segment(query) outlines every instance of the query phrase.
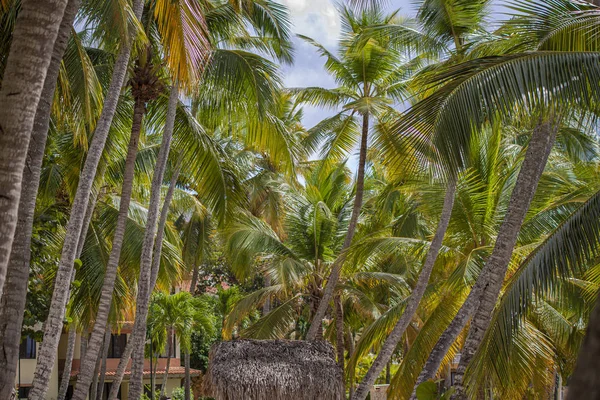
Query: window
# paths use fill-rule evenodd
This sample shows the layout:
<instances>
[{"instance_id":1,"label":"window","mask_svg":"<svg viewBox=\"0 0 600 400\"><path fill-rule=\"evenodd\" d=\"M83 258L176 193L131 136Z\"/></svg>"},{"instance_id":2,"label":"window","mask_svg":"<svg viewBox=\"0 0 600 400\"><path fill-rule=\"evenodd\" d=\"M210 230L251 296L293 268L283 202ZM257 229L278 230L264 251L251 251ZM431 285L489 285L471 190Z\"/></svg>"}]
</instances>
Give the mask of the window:
<instances>
[{"instance_id":1,"label":"window","mask_svg":"<svg viewBox=\"0 0 600 400\"><path fill-rule=\"evenodd\" d=\"M26 399L28 398L31 387L27 386L23 386L18 388L18 399Z\"/></svg>"},{"instance_id":2,"label":"window","mask_svg":"<svg viewBox=\"0 0 600 400\"><path fill-rule=\"evenodd\" d=\"M127 334L111 334L111 340L109 349L108 358L121 358L126 346L127 342Z\"/></svg>"},{"instance_id":3,"label":"window","mask_svg":"<svg viewBox=\"0 0 600 400\"><path fill-rule=\"evenodd\" d=\"M35 359L36 357L36 344L35 340L29 337L27 337L21 342L20 347L19 354L21 359Z\"/></svg>"}]
</instances>

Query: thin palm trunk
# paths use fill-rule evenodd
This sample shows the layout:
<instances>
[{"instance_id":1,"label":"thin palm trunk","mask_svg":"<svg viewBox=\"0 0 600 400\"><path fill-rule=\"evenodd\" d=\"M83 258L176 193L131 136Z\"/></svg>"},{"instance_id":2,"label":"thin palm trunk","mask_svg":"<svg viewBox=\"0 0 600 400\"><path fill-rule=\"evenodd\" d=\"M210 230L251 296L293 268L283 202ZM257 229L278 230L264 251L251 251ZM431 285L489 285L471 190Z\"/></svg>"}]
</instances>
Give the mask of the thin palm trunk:
<instances>
[{"instance_id":1,"label":"thin palm trunk","mask_svg":"<svg viewBox=\"0 0 600 400\"><path fill-rule=\"evenodd\" d=\"M168 379L169 372L171 360L171 354L173 350L172 348L173 338L173 329L169 328L167 339L166 353L167 355L166 369L163 375L163 379L161 387L159 399L162 399L165 394L166 387Z\"/></svg>"},{"instance_id":2,"label":"thin palm trunk","mask_svg":"<svg viewBox=\"0 0 600 400\"><path fill-rule=\"evenodd\" d=\"M354 395L354 399L360 400L364 400L367 396L373 384L390 360L393 353L405 332L410 322L413 318L427 286L432 270L442 245L443 240L451 217L454 201L456 189L456 178L451 178L448 183L445 196L441 215L436 232L433 238L415 288L412 291L402 315L385 341L377 357L367 373L363 380L359 385Z\"/></svg>"},{"instance_id":3,"label":"thin palm trunk","mask_svg":"<svg viewBox=\"0 0 600 400\"><path fill-rule=\"evenodd\" d=\"M62 58L71 32L71 27L80 4L80 0L69 0L59 30L36 112L23 175L21 194L19 201L18 217L14 240L12 246L5 283L0 302L0 398L7 398L12 391L16 377L19 344L21 336L21 327L25 308L30 259L31 255L31 243L35 206L39 184L42 164L45 148L53 98Z\"/></svg>"},{"instance_id":4,"label":"thin palm trunk","mask_svg":"<svg viewBox=\"0 0 600 400\"><path fill-rule=\"evenodd\" d=\"M348 331L347 337L345 341L347 349L348 354L348 358L352 358L354 351L354 340L351 331ZM354 395L354 374L350 374L349 379L349 399L352 399Z\"/></svg>"},{"instance_id":5,"label":"thin palm trunk","mask_svg":"<svg viewBox=\"0 0 600 400\"><path fill-rule=\"evenodd\" d=\"M102 358L99 353L97 359L94 363L95 368L94 369L94 376L92 382L92 384L88 391L88 397L86 397L90 400L96 400L97 391L98 379L99 372L101 365Z\"/></svg>"},{"instance_id":6,"label":"thin palm trunk","mask_svg":"<svg viewBox=\"0 0 600 400\"><path fill-rule=\"evenodd\" d=\"M340 253L332 265L330 274L321 299L317 309L312 318L311 324L307 336L307 340L315 340L322 326L322 322L332 299L345 259L346 254L345 250L350 246L355 233L358 220L362 206L364 191L364 182L367 152L368 148L369 118L369 114L365 114L363 118L356 185L356 192L352 212L344 242Z\"/></svg>"},{"instance_id":7,"label":"thin palm trunk","mask_svg":"<svg viewBox=\"0 0 600 400\"><path fill-rule=\"evenodd\" d=\"M126 369L129 362L130 358L133 348L133 341L128 340L127 344L124 350L113 379L111 383L111 389L108 396L108 400L116 400L118 395L120 386Z\"/></svg>"},{"instance_id":8,"label":"thin palm trunk","mask_svg":"<svg viewBox=\"0 0 600 400\"><path fill-rule=\"evenodd\" d=\"M191 370L190 361L190 355L189 351L184 354L185 374L185 379L184 386L185 384L184 400L191 400L191 373L190 368Z\"/></svg>"},{"instance_id":9,"label":"thin palm trunk","mask_svg":"<svg viewBox=\"0 0 600 400\"><path fill-rule=\"evenodd\" d=\"M2 296L9 260L18 220L23 174L30 140L38 106L45 85L45 81L54 52L55 44L68 0L50 0L42 2L31 0L22 0L21 7L16 20L11 47L8 55L0 92L0 213L2 220L0 227L0 297Z\"/></svg>"},{"instance_id":10,"label":"thin palm trunk","mask_svg":"<svg viewBox=\"0 0 600 400\"><path fill-rule=\"evenodd\" d=\"M100 370L99 379L97 390L97 394L96 398L99 400L103 400L104 389L107 367L107 360L110 347L112 332L110 324L107 324L104 340L103 346L102 357L102 361Z\"/></svg>"},{"instance_id":11,"label":"thin palm trunk","mask_svg":"<svg viewBox=\"0 0 600 400\"><path fill-rule=\"evenodd\" d=\"M33 385L29 395L29 400L41 400L45 398L50 382L51 372L55 364L58 344L62 330L66 306L68 299L69 284L76 255L77 242L83 227L83 222L97 168L104 149L110 126L114 116L122 87L125 79L131 51L131 37L120 49L114 66L110 85L104 103L102 112L96 126L92 141L80 176L68 223L63 247L54 285L54 289L47 319L45 323L43 340L39 350ZM140 19L143 5L142 0L134 0L133 9L135 16Z\"/></svg>"},{"instance_id":12,"label":"thin palm trunk","mask_svg":"<svg viewBox=\"0 0 600 400\"><path fill-rule=\"evenodd\" d=\"M573 375L569 381L566 400L592 399L596 399L600 398L600 293L595 306L590 316L586 335L580 349ZM561 390L560 385L557 390Z\"/></svg>"},{"instance_id":13,"label":"thin palm trunk","mask_svg":"<svg viewBox=\"0 0 600 400\"><path fill-rule=\"evenodd\" d=\"M176 82L171 89L164 132L151 186L151 194L145 233L142 250L136 307L136 314L132 338L134 344L129 396L134 399L140 398L143 390L142 378L143 374L144 346L146 331L146 327L150 297L153 287L152 276L153 252L156 241L158 210L160 202L160 193L168 158L178 102L178 88Z\"/></svg>"},{"instance_id":14,"label":"thin palm trunk","mask_svg":"<svg viewBox=\"0 0 600 400\"><path fill-rule=\"evenodd\" d=\"M108 319L112 302L113 294L128 217L128 213L131 199L135 172L135 166L142 123L146 108L143 100L136 99L133 115L131 134L125 163L118 218L111 250L105 272L102 290L94 325L91 335L86 358L82 358L82 365L73 396L75 400L84 400L93 377L93 360L97 359L104 339Z\"/></svg>"},{"instance_id":15,"label":"thin palm trunk","mask_svg":"<svg viewBox=\"0 0 600 400\"><path fill-rule=\"evenodd\" d=\"M57 399L60 400L64 400L68 389L69 384L73 358L75 348L77 333L76 334L75 324L72 324L69 329L67 347L67 349L64 366Z\"/></svg>"},{"instance_id":16,"label":"thin palm trunk","mask_svg":"<svg viewBox=\"0 0 600 400\"><path fill-rule=\"evenodd\" d=\"M482 293L479 297L478 306L472 319L468 335L462 350L460 363L455 375L457 393L454 397L461 398L466 398L463 381L465 371L480 345L491 321L492 316L521 227L534 196L556 136L557 126L552 119L541 123L534 129L516 182L511 195L505 218L500 228L494 249L482 272L479 279L485 279L486 283L483 287Z\"/></svg>"},{"instance_id":17,"label":"thin palm trunk","mask_svg":"<svg viewBox=\"0 0 600 400\"><path fill-rule=\"evenodd\" d=\"M195 294L196 290L197 283L198 279L199 271L199 267L197 266L195 266L193 270L192 277L190 285L189 292L193 295Z\"/></svg>"}]
</instances>

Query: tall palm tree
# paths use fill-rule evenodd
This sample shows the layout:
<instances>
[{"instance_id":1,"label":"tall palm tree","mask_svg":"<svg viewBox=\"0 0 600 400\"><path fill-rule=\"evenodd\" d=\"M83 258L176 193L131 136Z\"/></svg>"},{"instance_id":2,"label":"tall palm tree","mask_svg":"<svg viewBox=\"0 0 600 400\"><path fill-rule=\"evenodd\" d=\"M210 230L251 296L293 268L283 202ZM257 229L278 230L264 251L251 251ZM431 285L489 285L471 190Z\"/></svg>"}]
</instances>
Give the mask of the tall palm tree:
<instances>
[{"instance_id":1,"label":"tall palm tree","mask_svg":"<svg viewBox=\"0 0 600 400\"><path fill-rule=\"evenodd\" d=\"M406 99L406 88L403 82L411 71L402 65L402 57L397 45L389 37L382 35L371 41L362 41L361 33L374 26L395 24L396 13L385 15L378 9L374 8L356 12L348 8L340 8L344 29L341 39L338 57L310 38L302 37L309 43L315 46L320 54L327 59L326 66L327 70L341 86L333 89L310 87L295 90L298 102L343 109L335 115L323 121L309 131L309 135L305 140L305 144L309 150L314 151L325 141L325 146L322 155L331 162L337 161L348 154L358 143L359 155L355 194L353 209L342 250L332 269L307 336L308 340L315 340L330 302L344 262L345 252L352 242L356 229L363 201L365 173L370 132L373 121L394 113L391 105L394 101L400 102Z\"/></svg>"},{"instance_id":2,"label":"tall palm tree","mask_svg":"<svg viewBox=\"0 0 600 400\"><path fill-rule=\"evenodd\" d=\"M0 164L2 191L0 198L0 209L4 222L0 231L0 297L2 294L18 217L18 208L21 192L23 170L37 109L61 24L68 0L58 0L44 3L42 8L35 2L26 0L22 2L12 35L12 42L5 66L0 93L0 102L2 109L0 116L2 134L0 140Z\"/></svg>"},{"instance_id":3,"label":"tall palm tree","mask_svg":"<svg viewBox=\"0 0 600 400\"><path fill-rule=\"evenodd\" d=\"M6 276L6 290L0 289L0 313L5 316L2 319L5 323L0 330L0 346L3 350L0 359L0 396L8 396L15 380L17 351L20 338L20 333L18 328L21 324L25 305L25 295L29 269L31 239L33 226L33 219L42 163L48 131L52 104L61 61L67 45L75 15L79 7L79 1L68 1L59 29L36 113L31 135L25 167L23 171L23 180L19 205L19 213ZM8 314L16 317L12 324L8 324Z\"/></svg>"},{"instance_id":4,"label":"tall palm tree","mask_svg":"<svg viewBox=\"0 0 600 400\"><path fill-rule=\"evenodd\" d=\"M98 164L102 155L108 134L115 112L127 71L132 47L133 32L129 32L121 45L117 58L113 67L111 82L105 100L80 177L76 194L73 202L71 214L67 226L65 239L58 271L55 282L53 295L49 314L45 324L44 339L40 348L33 386L30 392L29 399L40 399L44 398L49 386L50 373L56 362L56 354L60 337L73 267L76 255L78 239L83 228L83 222ZM143 7L143 2L139 0L134 0L132 7L134 18L140 20Z\"/></svg>"}]
</instances>

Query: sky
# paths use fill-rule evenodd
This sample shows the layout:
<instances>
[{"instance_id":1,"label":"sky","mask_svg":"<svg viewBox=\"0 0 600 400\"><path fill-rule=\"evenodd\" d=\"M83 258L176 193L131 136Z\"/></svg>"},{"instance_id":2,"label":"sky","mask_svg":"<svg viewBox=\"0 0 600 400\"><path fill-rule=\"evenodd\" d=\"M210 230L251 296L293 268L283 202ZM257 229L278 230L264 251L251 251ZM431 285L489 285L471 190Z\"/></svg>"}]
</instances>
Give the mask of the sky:
<instances>
[{"instance_id":1,"label":"sky","mask_svg":"<svg viewBox=\"0 0 600 400\"><path fill-rule=\"evenodd\" d=\"M295 34L300 34L311 37L331 51L335 51L337 42L341 27L334 0L278 0L289 8ZM303 87L310 86L335 87L335 82L324 70L324 59L317 54L313 46L295 37L295 60L293 66L283 66L285 87ZM308 129L324 118L333 114L333 110L327 110L305 106L303 123ZM413 16L417 13L414 4L414 0L389 0L386 7L391 11L401 8L401 15ZM492 13L497 13L501 11L498 6L492 6Z\"/></svg>"}]
</instances>

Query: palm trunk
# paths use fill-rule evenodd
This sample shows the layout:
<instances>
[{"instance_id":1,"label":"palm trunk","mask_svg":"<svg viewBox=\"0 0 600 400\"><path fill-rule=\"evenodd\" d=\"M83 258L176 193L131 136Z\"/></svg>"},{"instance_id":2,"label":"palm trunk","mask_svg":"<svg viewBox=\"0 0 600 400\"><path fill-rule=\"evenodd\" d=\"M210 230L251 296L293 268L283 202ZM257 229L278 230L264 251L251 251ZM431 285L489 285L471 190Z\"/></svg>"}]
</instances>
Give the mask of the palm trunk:
<instances>
[{"instance_id":1,"label":"palm trunk","mask_svg":"<svg viewBox=\"0 0 600 400\"><path fill-rule=\"evenodd\" d=\"M353 356L354 350L354 340L351 331L348 331L347 337L345 342L346 344L349 359ZM354 395L354 374L349 374L349 399L352 399Z\"/></svg>"},{"instance_id":2,"label":"palm trunk","mask_svg":"<svg viewBox=\"0 0 600 400\"><path fill-rule=\"evenodd\" d=\"M110 126L115 113L121 90L125 79L131 51L131 37L120 50L114 67L110 85L104 103L102 112L97 124L79 181L70 216L66 229L65 239L57 273L48 317L45 323L44 336L39 351L32 389L29 395L29 400L40 400L44 399L48 389L52 369L54 368L59 340L63 325L63 321L68 297L69 284L76 255L77 240L82 230L83 221L97 168L102 155ZM140 18L144 2L140 0L134 0L133 8L136 18Z\"/></svg>"},{"instance_id":3,"label":"palm trunk","mask_svg":"<svg viewBox=\"0 0 600 400\"><path fill-rule=\"evenodd\" d=\"M99 378L99 381L97 389L97 394L96 398L99 400L103 400L104 389L105 381L107 366L107 362L108 354L110 349L110 345L112 333L110 324L107 324L106 331L104 339L102 355L102 361Z\"/></svg>"},{"instance_id":4,"label":"palm trunk","mask_svg":"<svg viewBox=\"0 0 600 400\"><path fill-rule=\"evenodd\" d=\"M461 359L455 376L456 382L456 398L466 398L463 381L465 371L482 341L485 333L491 321L492 316L521 227L534 195L556 137L557 125L551 120L540 123L534 130L527 149L517 180L513 189L505 218L500 228L494 249L479 278L486 280L478 306L472 320L467 338L461 352Z\"/></svg>"},{"instance_id":5,"label":"palm trunk","mask_svg":"<svg viewBox=\"0 0 600 400\"><path fill-rule=\"evenodd\" d=\"M88 391L88 399L91 400L96 400L97 391L98 379L101 361L102 361L100 356L99 354L97 359L94 363L95 368L94 369L94 374L91 387Z\"/></svg>"},{"instance_id":6,"label":"palm trunk","mask_svg":"<svg viewBox=\"0 0 600 400\"><path fill-rule=\"evenodd\" d=\"M451 217L454 201L456 189L456 178L451 178L448 183L441 216L438 225L416 285L412 292L402 315L383 345L380 352L361 383L359 385L355 393L355 399L360 400L364 400L367 396L373 384L382 371L385 366L390 360L393 353L405 332L415 313L425 291L434 265L442 245L443 240Z\"/></svg>"},{"instance_id":7,"label":"palm trunk","mask_svg":"<svg viewBox=\"0 0 600 400\"><path fill-rule=\"evenodd\" d=\"M477 299L475 295L479 290L476 284L452 321L438 340L435 346L431 352L422 370L417 379L411 396L411 400L416 400L416 389L421 383L434 378L445 356L450 348L473 314L477 305Z\"/></svg>"},{"instance_id":8,"label":"palm trunk","mask_svg":"<svg viewBox=\"0 0 600 400\"><path fill-rule=\"evenodd\" d=\"M53 98L62 58L69 38L73 21L80 4L80 0L69 0L62 19L47 72L34 120L23 176L16 229L11 251L4 290L1 289L3 285L0 283L0 342L0 398L8 398L13 389L16 376L19 344L21 336L21 327L25 308L31 249L31 241L35 206L41 173L41 169L45 148Z\"/></svg>"},{"instance_id":9,"label":"palm trunk","mask_svg":"<svg viewBox=\"0 0 600 400\"><path fill-rule=\"evenodd\" d=\"M12 43L8 55L0 92L0 213L2 220L0 227L0 297L2 296L10 255L17 225L24 167L37 109L45 84L46 77L54 51L55 44L68 0L50 0L42 2L30 0L23 0L15 24Z\"/></svg>"},{"instance_id":10,"label":"palm trunk","mask_svg":"<svg viewBox=\"0 0 600 400\"><path fill-rule=\"evenodd\" d=\"M167 163L174 128L174 124L178 102L178 88L176 82L171 88L165 128L152 182L150 201L141 257L135 322L132 336L134 344L129 397L135 400L141 396L143 389L142 379L143 375L144 345L150 296L154 286L152 279L153 250L155 246L155 240L157 229L158 210L160 202L160 192ZM157 260L158 265L160 260Z\"/></svg>"},{"instance_id":11,"label":"palm trunk","mask_svg":"<svg viewBox=\"0 0 600 400\"><path fill-rule=\"evenodd\" d=\"M315 315L313 316L309 330L307 334L307 340L315 340L317 336L330 303L344 263L346 254L345 251L350 245L355 233L358 220L362 206L364 191L364 181L366 162L366 158L368 147L369 119L369 114L364 114L363 119L357 176L356 187L356 193L352 212L344 242L340 253L332 265L330 274L324 291Z\"/></svg>"},{"instance_id":12,"label":"palm trunk","mask_svg":"<svg viewBox=\"0 0 600 400\"><path fill-rule=\"evenodd\" d=\"M596 399L600 398L600 295L598 296L595 307L590 316L586 335L579 352L574 372L569 382L566 400L592 399Z\"/></svg>"},{"instance_id":13,"label":"palm trunk","mask_svg":"<svg viewBox=\"0 0 600 400\"><path fill-rule=\"evenodd\" d=\"M173 337L173 331L170 327L167 337L167 347L166 345L167 359L166 368L163 375L163 379L161 387L159 399L162 399L165 394L166 386L167 384L169 371L170 367L172 347Z\"/></svg>"},{"instance_id":14,"label":"palm trunk","mask_svg":"<svg viewBox=\"0 0 600 400\"><path fill-rule=\"evenodd\" d=\"M131 134L125 163L118 218L109 258L105 272L104 280L94 326L90 339L88 351L84 360L82 357L82 366L78 378L76 388L72 399L84 400L93 377L93 360L97 359L103 342L112 302L114 287L117 275L120 257L127 223L135 172L135 166L142 123L145 112L145 104L142 100L136 99L134 108Z\"/></svg>"},{"instance_id":15,"label":"palm trunk","mask_svg":"<svg viewBox=\"0 0 600 400\"><path fill-rule=\"evenodd\" d=\"M108 400L116 400L123 377L126 369L129 362L132 351L134 346L132 341L128 340L128 341L118 365L117 370L113 379L111 383L111 388L110 392L108 396Z\"/></svg>"},{"instance_id":16,"label":"palm trunk","mask_svg":"<svg viewBox=\"0 0 600 400\"><path fill-rule=\"evenodd\" d=\"M71 371L76 339L77 335L74 323L69 329L67 348L65 363L63 370L63 374L61 380L57 400L64 400L68 389L70 379L70 375Z\"/></svg>"},{"instance_id":17,"label":"palm trunk","mask_svg":"<svg viewBox=\"0 0 600 400\"><path fill-rule=\"evenodd\" d=\"M185 395L184 400L191 400L191 379L190 354L191 353L187 352L184 354L185 374L185 384L184 382L185 388Z\"/></svg>"},{"instance_id":18,"label":"palm trunk","mask_svg":"<svg viewBox=\"0 0 600 400\"><path fill-rule=\"evenodd\" d=\"M196 291L197 283L199 272L199 267L197 266L195 266L193 270L191 283L190 284L189 292L193 295L194 295Z\"/></svg>"},{"instance_id":19,"label":"palm trunk","mask_svg":"<svg viewBox=\"0 0 600 400\"><path fill-rule=\"evenodd\" d=\"M340 294L334 297L335 315L336 339L337 362L343 373L344 367L344 357L345 353L344 342L344 330L343 311L343 307Z\"/></svg>"}]
</instances>

